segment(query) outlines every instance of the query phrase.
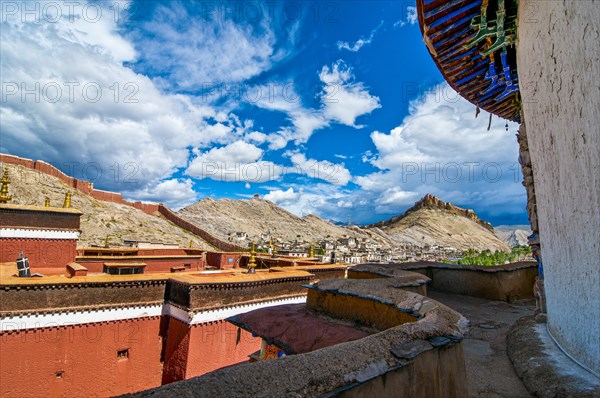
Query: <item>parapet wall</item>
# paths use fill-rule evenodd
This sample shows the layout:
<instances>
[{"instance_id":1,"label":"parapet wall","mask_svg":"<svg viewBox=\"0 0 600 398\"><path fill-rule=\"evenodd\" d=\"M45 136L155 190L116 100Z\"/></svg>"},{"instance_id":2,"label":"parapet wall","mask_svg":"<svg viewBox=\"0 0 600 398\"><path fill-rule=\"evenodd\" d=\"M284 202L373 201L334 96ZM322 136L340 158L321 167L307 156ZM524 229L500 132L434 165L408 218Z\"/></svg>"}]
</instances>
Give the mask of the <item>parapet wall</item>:
<instances>
[{"instance_id":1,"label":"parapet wall","mask_svg":"<svg viewBox=\"0 0 600 398\"><path fill-rule=\"evenodd\" d=\"M494 266L470 266L430 262L420 262L389 264L364 264L356 267L367 267L372 266L378 268L388 267L392 270L408 270L420 273L431 279L429 288L438 291L477 297L493 300L511 302L522 299L533 298L533 285L538 274L537 263L530 261ZM372 275L378 275L374 271ZM349 270L349 275L353 271Z\"/></svg>"}]
</instances>

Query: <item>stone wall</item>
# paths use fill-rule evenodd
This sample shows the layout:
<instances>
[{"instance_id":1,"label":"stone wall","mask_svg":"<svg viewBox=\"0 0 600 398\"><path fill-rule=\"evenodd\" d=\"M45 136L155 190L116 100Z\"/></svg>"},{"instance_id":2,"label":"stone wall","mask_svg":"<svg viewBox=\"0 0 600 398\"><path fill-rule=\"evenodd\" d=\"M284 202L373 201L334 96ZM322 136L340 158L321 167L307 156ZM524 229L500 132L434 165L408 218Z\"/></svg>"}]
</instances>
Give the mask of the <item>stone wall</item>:
<instances>
[{"instance_id":1,"label":"stone wall","mask_svg":"<svg viewBox=\"0 0 600 398\"><path fill-rule=\"evenodd\" d=\"M519 4L519 41L518 48L519 84L523 93L523 110L533 170L540 240L544 263L544 279L549 329L564 350L595 372L600 374L600 306L598 302L600 295L600 177L598 169L600 164L600 113L598 109L600 102L600 1L544 1L522 0Z\"/></svg>"},{"instance_id":2,"label":"stone wall","mask_svg":"<svg viewBox=\"0 0 600 398\"><path fill-rule=\"evenodd\" d=\"M494 300L510 302L533 297L533 286L538 273L537 265L534 261L516 263L493 266L471 266L430 262L421 262L390 264L378 264L380 263L358 265L366 270L370 267L375 269L375 273L380 269L387 268L390 277L395 270L408 270L428 276L429 289L437 291L471 296ZM349 276L352 272L350 267Z\"/></svg>"},{"instance_id":3,"label":"stone wall","mask_svg":"<svg viewBox=\"0 0 600 398\"><path fill-rule=\"evenodd\" d=\"M244 251L247 249L242 247L228 243L219 239L205 230L185 220L164 205L160 204L158 208L159 213L168 220L181 228L186 230L200 237L205 241L216 248L223 251Z\"/></svg>"}]
</instances>

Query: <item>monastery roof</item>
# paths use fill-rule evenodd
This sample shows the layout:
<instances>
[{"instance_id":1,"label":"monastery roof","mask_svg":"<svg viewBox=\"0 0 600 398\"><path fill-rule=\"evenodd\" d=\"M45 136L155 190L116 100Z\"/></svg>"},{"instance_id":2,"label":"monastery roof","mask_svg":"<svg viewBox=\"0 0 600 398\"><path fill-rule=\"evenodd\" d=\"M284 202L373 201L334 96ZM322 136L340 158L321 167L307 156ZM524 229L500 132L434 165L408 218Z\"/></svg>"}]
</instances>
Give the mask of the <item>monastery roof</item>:
<instances>
[{"instance_id":1,"label":"monastery roof","mask_svg":"<svg viewBox=\"0 0 600 398\"><path fill-rule=\"evenodd\" d=\"M284 278L307 277L312 275L308 272L299 270L285 270L278 272L269 272L269 270L257 270L255 274L249 274L243 270L211 271L203 271L180 273L158 273L123 275L110 275L102 273L93 273L83 276L68 277L64 275L45 275L40 277L20 278L16 276L16 266L13 262L0 264L0 285L7 286L30 286L41 285L74 284L120 282L135 282L172 280L186 284L199 285L217 283L236 283L270 281Z\"/></svg>"},{"instance_id":2,"label":"monastery roof","mask_svg":"<svg viewBox=\"0 0 600 398\"><path fill-rule=\"evenodd\" d=\"M270 344L274 344L289 354L301 354L345 342L357 340L379 331L377 329L369 330L351 323L319 314L307 308L305 304L289 304L259 309L231 317L226 320L239 327L263 338Z\"/></svg>"},{"instance_id":3,"label":"monastery roof","mask_svg":"<svg viewBox=\"0 0 600 398\"><path fill-rule=\"evenodd\" d=\"M51 207L47 207L30 205L24 205L16 204L4 203L0 205L0 209L3 210L29 211L36 212L56 213L73 214L82 215L82 212L74 208Z\"/></svg>"},{"instance_id":4,"label":"monastery roof","mask_svg":"<svg viewBox=\"0 0 600 398\"><path fill-rule=\"evenodd\" d=\"M516 0L497 1L479 0L454 1L440 0L417 0L417 12L423 39L434 61L448 83L462 96L475 105L486 111L512 121L520 122L520 96L517 84L516 52L514 46L516 39ZM505 4L506 14L500 18L499 3ZM508 67L508 84L503 68ZM503 19L504 31L497 29ZM482 19L482 9L488 15ZM491 55L485 54L488 49L492 50ZM501 55L506 48L505 58Z\"/></svg>"}]
</instances>

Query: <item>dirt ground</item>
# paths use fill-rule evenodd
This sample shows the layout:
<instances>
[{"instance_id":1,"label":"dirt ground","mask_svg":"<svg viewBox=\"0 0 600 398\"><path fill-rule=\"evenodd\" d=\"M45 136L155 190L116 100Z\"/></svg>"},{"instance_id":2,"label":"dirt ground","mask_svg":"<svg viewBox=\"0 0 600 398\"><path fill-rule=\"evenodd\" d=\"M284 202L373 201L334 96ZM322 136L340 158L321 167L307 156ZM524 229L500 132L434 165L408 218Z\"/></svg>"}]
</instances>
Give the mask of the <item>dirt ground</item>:
<instances>
[{"instance_id":1,"label":"dirt ground","mask_svg":"<svg viewBox=\"0 0 600 398\"><path fill-rule=\"evenodd\" d=\"M511 304L497 301L492 301L466 296L428 291L428 296L461 313L470 321L469 331L463 342L465 353L466 365L470 397L493 398L512 398L531 397L516 374L506 352L506 336L509 329L519 318L533 314L535 301L531 300Z\"/></svg>"}]
</instances>

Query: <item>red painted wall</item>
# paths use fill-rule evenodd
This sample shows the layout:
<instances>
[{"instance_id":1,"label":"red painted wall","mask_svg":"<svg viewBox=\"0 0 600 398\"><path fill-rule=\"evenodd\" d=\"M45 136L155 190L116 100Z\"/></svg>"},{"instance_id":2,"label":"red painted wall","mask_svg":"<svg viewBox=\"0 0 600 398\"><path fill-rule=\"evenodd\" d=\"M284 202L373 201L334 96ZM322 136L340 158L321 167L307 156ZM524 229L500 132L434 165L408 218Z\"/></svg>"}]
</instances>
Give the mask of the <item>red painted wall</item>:
<instances>
[{"instance_id":1,"label":"red painted wall","mask_svg":"<svg viewBox=\"0 0 600 398\"><path fill-rule=\"evenodd\" d=\"M0 238L0 262L15 262L18 257L20 250L29 259L31 271L35 272L36 268L59 268L64 270L68 263L75 262L77 240L55 239L30 239Z\"/></svg>"},{"instance_id":2,"label":"red painted wall","mask_svg":"<svg viewBox=\"0 0 600 398\"><path fill-rule=\"evenodd\" d=\"M159 334L160 317L127 321L49 328L17 333L5 333L0 336L0 389L3 397L55 397L64 396L77 397L112 396L159 386L161 384L162 366L160 359L162 344ZM129 359L117 359L117 351L129 348ZM56 373L63 371L62 377L57 378Z\"/></svg>"},{"instance_id":3,"label":"red painted wall","mask_svg":"<svg viewBox=\"0 0 600 398\"><path fill-rule=\"evenodd\" d=\"M188 357L190 346L189 347L190 337L189 328L187 324L173 317L164 317L167 324L167 337L164 349L164 363L162 381L164 385L176 381L182 380L186 378L186 373Z\"/></svg>"},{"instance_id":4,"label":"red painted wall","mask_svg":"<svg viewBox=\"0 0 600 398\"><path fill-rule=\"evenodd\" d=\"M217 321L205 324L192 326L191 331L190 347L192 347L189 354L186 378L196 377L220 368L239 363L247 362L249 360L248 356L261 348L261 337L252 337L251 333L245 331L240 329L240 338L237 342L238 332L238 327L226 321ZM202 349L197 349L197 347L202 347Z\"/></svg>"},{"instance_id":5,"label":"red painted wall","mask_svg":"<svg viewBox=\"0 0 600 398\"><path fill-rule=\"evenodd\" d=\"M208 266L215 267L219 269L227 269L237 267L239 267L239 260L243 253L232 253L210 252L206 252L206 263Z\"/></svg>"},{"instance_id":6,"label":"red painted wall","mask_svg":"<svg viewBox=\"0 0 600 398\"><path fill-rule=\"evenodd\" d=\"M3 397L104 397L144 390L175 381L198 376L220 368L248 361L248 355L260 349L261 340L252 336L247 332L241 331L238 343L237 327L225 321L190 326L174 318L165 316L67 327L50 327L21 332L0 334L0 389ZM129 349L129 357L125 359L118 358L117 351ZM57 372L64 372L58 378Z\"/></svg>"}]
</instances>

